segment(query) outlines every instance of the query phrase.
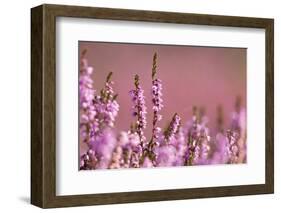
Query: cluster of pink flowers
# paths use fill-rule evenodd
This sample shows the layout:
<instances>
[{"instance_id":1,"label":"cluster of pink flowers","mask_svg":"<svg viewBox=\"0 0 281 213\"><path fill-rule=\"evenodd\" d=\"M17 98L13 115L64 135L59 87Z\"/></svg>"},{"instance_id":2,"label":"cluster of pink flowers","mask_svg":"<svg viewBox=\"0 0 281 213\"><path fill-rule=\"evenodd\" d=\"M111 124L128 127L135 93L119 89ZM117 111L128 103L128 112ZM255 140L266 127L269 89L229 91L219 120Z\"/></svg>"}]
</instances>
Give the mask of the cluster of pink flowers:
<instances>
[{"instance_id":1,"label":"cluster of pink flowers","mask_svg":"<svg viewBox=\"0 0 281 213\"><path fill-rule=\"evenodd\" d=\"M157 69L156 71L157 65L156 63L157 59L157 54L155 53L153 57L152 77L152 100L153 108L152 106L153 114L153 123L152 134L151 145L158 145L157 142L161 128L157 126L157 122L161 120L162 119L162 115L159 114L161 109L163 108L162 91L162 83L160 79L156 78Z\"/></svg>"},{"instance_id":2,"label":"cluster of pink flowers","mask_svg":"<svg viewBox=\"0 0 281 213\"><path fill-rule=\"evenodd\" d=\"M144 90L141 88L138 75L135 75L135 80L134 85L135 83L135 89L134 89L129 92L131 96L133 104L132 110L134 111L132 113L133 117L136 117L136 122L134 126L131 127L137 132L137 133L139 137L140 143L141 148L143 149L145 145L144 143L146 139L146 138L144 135L144 130L146 127L147 122L146 121L146 115L147 113L145 103Z\"/></svg>"},{"instance_id":3,"label":"cluster of pink flowers","mask_svg":"<svg viewBox=\"0 0 281 213\"><path fill-rule=\"evenodd\" d=\"M184 123L178 113L174 113L168 126L163 131L158 122L163 118L160 112L163 107L162 81L157 77L157 53L153 55L151 96L153 117L152 124L151 138L148 140L144 133L147 125L147 120L146 116L147 112L144 91L141 86L141 81L139 76L135 74L133 88L129 93L132 101L132 120L130 129L116 134L115 127L115 123L119 108L112 78L113 73L111 71L106 78L104 88L98 93L93 87L93 82L92 78L93 68L89 66L84 51L81 58L79 86L80 96L80 143L87 144L87 150L80 154L80 170L108 169L154 167L183 166L218 164L234 164L246 162L246 111L241 105L241 99L237 98L232 117L232 121L228 128L224 129L222 107L218 107L217 120L217 133L211 135L208 125L208 119L203 108L193 107L193 114L192 119Z\"/></svg>"}]
</instances>

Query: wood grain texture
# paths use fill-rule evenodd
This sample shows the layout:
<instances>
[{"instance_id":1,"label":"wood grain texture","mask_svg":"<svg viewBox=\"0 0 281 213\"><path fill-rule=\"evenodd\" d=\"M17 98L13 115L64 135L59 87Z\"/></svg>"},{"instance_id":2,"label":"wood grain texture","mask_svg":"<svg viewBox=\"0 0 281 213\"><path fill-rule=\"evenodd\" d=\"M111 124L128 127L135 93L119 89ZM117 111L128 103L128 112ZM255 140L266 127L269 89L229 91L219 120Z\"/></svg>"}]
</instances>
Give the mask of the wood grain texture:
<instances>
[{"instance_id":1,"label":"wood grain texture","mask_svg":"<svg viewBox=\"0 0 281 213\"><path fill-rule=\"evenodd\" d=\"M274 192L274 22L272 19L271 22L267 24L266 29L266 86L266 114L265 118L266 128L266 134L265 138L266 146L265 154L266 158L266 184L269 191Z\"/></svg>"},{"instance_id":2,"label":"wood grain texture","mask_svg":"<svg viewBox=\"0 0 281 213\"><path fill-rule=\"evenodd\" d=\"M43 189L42 185L43 179L43 173L42 160L43 153L42 126L42 72L43 56L42 52L43 48L43 41L42 43L43 35L42 23L43 17L43 8L42 6L34 8L31 15L31 202L35 205L42 206L43 202Z\"/></svg>"},{"instance_id":3,"label":"wood grain texture","mask_svg":"<svg viewBox=\"0 0 281 213\"><path fill-rule=\"evenodd\" d=\"M274 63L273 59L274 53L274 24L272 19L209 15L146 11L118 9L102 8L83 7L59 5L42 5L31 9L31 123L31 203L43 208L90 205L155 201L228 196L260 194L273 193L274 189L274 80ZM82 195L56 196L56 39L56 17L92 18L103 19L170 23L185 24L258 28L265 29L266 33L266 126L266 169L266 183L257 185L200 188L190 189L178 189L150 191L113 193Z\"/></svg>"}]
</instances>

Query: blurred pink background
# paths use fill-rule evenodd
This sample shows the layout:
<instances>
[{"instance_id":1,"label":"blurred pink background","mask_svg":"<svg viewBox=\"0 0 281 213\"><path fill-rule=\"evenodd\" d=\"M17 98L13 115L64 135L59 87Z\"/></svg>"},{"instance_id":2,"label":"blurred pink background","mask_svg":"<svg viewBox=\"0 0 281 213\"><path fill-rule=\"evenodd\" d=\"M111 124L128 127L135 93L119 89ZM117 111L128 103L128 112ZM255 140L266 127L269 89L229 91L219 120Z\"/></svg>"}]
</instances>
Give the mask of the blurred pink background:
<instances>
[{"instance_id":1,"label":"blurred pink background","mask_svg":"<svg viewBox=\"0 0 281 213\"><path fill-rule=\"evenodd\" d=\"M216 126L216 107L220 104L223 106L225 118L225 126L229 126L231 114L234 108L235 98L239 95L242 99L242 106L246 107L246 48L226 48L187 46L163 45L130 44L89 42L79 41L79 47L80 55L83 50L87 49L86 57L90 66L93 66L94 72L92 76L94 81L94 88L99 91L103 87L107 74L112 70L115 84L114 88L115 92L119 94L117 100L120 105L120 109L116 123L116 131L128 130L133 119L131 115L131 109L132 103L128 92L134 87L134 74L140 75L140 82L145 94L147 106L147 120L148 124L145 132L147 138L151 138L152 115L151 92L151 78L152 60L154 52L158 53L157 68L157 76L162 80L163 86L163 94L164 108L160 111L164 118L160 122L160 127L164 128L171 119L175 111L181 116L183 123L191 119L192 113L192 106L205 107L206 113L210 120L209 125L212 134Z\"/></svg>"}]
</instances>

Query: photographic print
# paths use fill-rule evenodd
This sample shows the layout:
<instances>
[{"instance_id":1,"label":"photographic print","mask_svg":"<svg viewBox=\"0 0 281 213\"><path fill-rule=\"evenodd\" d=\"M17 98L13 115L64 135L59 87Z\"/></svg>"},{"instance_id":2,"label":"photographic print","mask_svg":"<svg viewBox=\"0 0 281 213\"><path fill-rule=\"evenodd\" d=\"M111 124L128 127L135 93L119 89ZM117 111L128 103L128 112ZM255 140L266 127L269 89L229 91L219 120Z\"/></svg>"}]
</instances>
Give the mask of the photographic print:
<instances>
[{"instance_id":1,"label":"photographic print","mask_svg":"<svg viewBox=\"0 0 281 213\"><path fill-rule=\"evenodd\" d=\"M79 41L79 58L80 62L79 71L79 141L80 151L79 156L80 170L140 168L208 165L217 164L238 164L247 162L246 95L246 48L233 48L172 45L140 44L93 42Z\"/></svg>"},{"instance_id":2,"label":"photographic print","mask_svg":"<svg viewBox=\"0 0 281 213\"><path fill-rule=\"evenodd\" d=\"M263 194L274 193L274 20L269 18L260 18L153 11L43 4L31 9L31 203L42 208L145 202Z\"/></svg>"}]
</instances>

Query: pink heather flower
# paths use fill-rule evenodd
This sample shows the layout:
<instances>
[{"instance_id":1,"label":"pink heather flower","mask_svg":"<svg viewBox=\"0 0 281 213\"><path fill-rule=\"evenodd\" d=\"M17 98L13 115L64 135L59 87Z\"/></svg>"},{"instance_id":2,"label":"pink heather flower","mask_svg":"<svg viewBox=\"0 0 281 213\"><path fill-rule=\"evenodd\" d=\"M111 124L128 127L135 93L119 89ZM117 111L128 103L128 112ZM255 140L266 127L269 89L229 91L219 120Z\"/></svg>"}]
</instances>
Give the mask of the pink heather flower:
<instances>
[{"instance_id":1,"label":"pink heather flower","mask_svg":"<svg viewBox=\"0 0 281 213\"><path fill-rule=\"evenodd\" d=\"M95 91L93 88L93 81L91 77L93 70L93 68L88 65L87 59L83 58L82 57L80 66L81 66L80 71L79 83L80 99L80 106L81 108L85 108L89 107L90 104L91 106L91 102L94 96ZM81 56L83 57L85 56Z\"/></svg>"},{"instance_id":2,"label":"pink heather flower","mask_svg":"<svg viewBox=\"0 0 281 213\"><path fill-rule=\"evenodd\" d=\"M91 102L91 106L94 111L94 115L91 119L91 122L89 127L88 128L90 135L91 141L94 141L96 136L97 137L104 132L104 130L108 128L113 128L115 120L118 114L119 109L119 105L116 100L117 95L115 95L112 86L115 82L111 81L112 72L110 73L109 73L106 80L105 87L101 90L100 95L95 95ZM85 118L81 116L83 120Z\"/></svg>"},{"instance_id":3,"label":"pink heather flower","mask_svg":"<svg viewBox=\"0 0 281 213\"><path fill-rule=\"evenodd\" d=\"M96 167L96 169L107 169L110 163L112 154L114 149L116 145L116 138L112 131L110 129L106 129L102 134L97 137L96 137L94 141L91 141L91 148L95 153L95 155L98 161Z\"/></svg>"},{"instance_id":4,"label":"pink heather flower","mask_svg":"<svg viewBox=\"0 0 281 213\"><path fill-rule=\"evenodd\" d=\"M218 133L216 136L215 141L215 152L214 150L213 156L211 160L211 164L224 164L228 163L229 157L229 145L227 137L223 134L222 133Z\"/></svg>"},{"instance_id":5,"label":"pink heather flower","mask_svg":"<svg viewBox=\"0 0 281 213\"><path fill-rule=\"evenodd\" d=\"M137 133L129 133L129 141L131 152L131 158L130 167L135 168L141 167L140 166L140 160L142 153L143 150L141 144L139 136Z\"/></svg>"},{"instance_id":6,"label":"pink heather flower","mask_svg":"<svg viewBox=\"0 0 281 213\"><path fill-rule=\"evenodd\" d=\"M129 145L130 141L129 140L129 136L127 132L123 131L121 131L118 136L117 141L118 139L118 144L123 147L127 145Z\"/></svg>"},{"instance_id":7,"label":"pink heather flower","mask_svg":"<svg viewBox=\"0 0 281 213\"><path fill-rule=\"evenodd\" d=\"M229 146L228 154L229 156L229 163L236 163L238 162L239 154L238 144L237 143L239 139L239 133L229 130L227 131L227 135Z\"/></svg>"},{"instance_id":8,"label":"pink heather flower","mask_svg":"<svg viewBox=\"0 0 281 213\"><path fill-rule=\"evenodd\" d=\"M80 157L80 170L89 170L94 169L97 162L97 159L93 150L91 149L90 148L87 152Z\"/></svg>"},{"instance_id":9,"label":"pink heather flower","mask_svg":"<svg viewBox=\"0 0 281 213\"><path fill-rule=\"evenodd\" d=\"M183 166L188 156L186 156L188 152L188 146L184 133L183 128L180 127L178 132L175 137L171 140L170 144L175 147L177 153L176 156L176 161L174 162L174 166Z\"/></svg>"},{"instance_id":10,"label":"pink heather flower","mask_svg":"<svg viewBox=\"0 0 281 213\"><path fill-rule=\"evenodd\" d=\"M107 77L107 79L105 85L103 97L103 101L105 106L104 109L104 122L110 127L114 127L114 122L119 110L119 105L116 100L117 95L114 94L113 86L115 82L111 81L112 72L111 71Z\"/></svg>"},{"instance_id":11,"label":"pink heather flower","mask_svg":"<svg viewBox=\"0 0 281 213\"><path fill-rule=\"evenodd\" d=\"M233 113L232 112L231 123L231 130L235 131L239 133L244 130L246 129L246 111L245 109L241 107L241 97L238 96L236 99L235 105L235 109Z\"/></svg>"},{"instance_id":12,"label":"pink heather flower","mask_svg":"<svg viewBox=\"0 0 281 213\"><path fill-rule=\"evenodd\" d=\"M109 169L118 169L122 167L124 162L122 157L123 153L122 147L119 145L117 145L112 154L111 161L110 166L109 164Z\"/></svg>"},{"instance_id":13,"label":"pink heather flower","mask_svg":"<svg viewBox=\"0 0 281 213\"><path fill-rule=\"evenodd\" d=\"M232 118L231 127L229 131L227 131L227 137L229 141L229 153L230 157L229 162L232 163L241 163L246 162L246 154L247 150L246 143L246 111L245 109L241 107L241 97L237 97L236 100L235 106L235 110L232 114Z\"/></svg>"},{"instance_id":14,"label":"pink heather flower","mask_svg":"<svg viewBox=\"0 0 281 213\"><path fill-rule=\"evenodd\" d=\"M241 109L240 114L240 137L237 143L238 144L239 152L239 156L238 163L245 163L247 160L247 147L246 140L247 136L246 123L246 111L245 109Z\"/></svg>"},{"instance_id":15,"label":"pink heather flower","mask_svg":"<svg viewBox=\"0 0 281 213\"><path fill-rule=\"evenodd\" d=\"M188 139L188 159L185 164L192 165L209 164L210 142L211 138L209 135L209 130L207 126L208 120L208 119L204 114L204 110L200 110L200 114L198 111L196 106L193 109L193 113L192 122L187 123L185 132L187 133Z\"/></svg>"},{"instance_id":16,"label":"pink heather flower","mask_svg":"<svg viewBox=\"0 0 281 213\"><path fill-rule=\"evenodd\" d=\"M101 92L101 96L95 95L95 91L93 88L93 81L91 77L94 68L88 66L88 61L84 58L85 52L82 56L79 80L79 93L80 101L79 99L80 111L80 140L84 142L89 146L89 150L81 156L80 165L80 169L88 169L107 168L111 160L111 156L115 145L115 140L108 128L113 127L115 119L118 113L119 107L112 87L113 83L111 80L112 73L109 73L106 80L105 87Z\"/></svg>"},{"instance_id":17,"label":"pink heather flower","mask_svg":"<svg viewBox=\"0 0 281 213\"><path fill-rule=\"evenodd\" d=\"M136 132L130 133L132 132L121 132L119 135L117 144L118 143L122 148L122 167L127 168L136 168L140 167L140 158L142 149L141 149L139 136L138 135Z\"/></svg>"},{"instance_id":18,"label":"pink heather flower","mask_svg":"<svg viewBox=\"0 0 281 213\"><path fill-rule=\"evenodd\" d=\"M192 163L192 165L194 165L198 164L198 163L200 160L200 148L199 144L196 144L194 147Z\"/></svg>"},{"instance_id":19,"label":"pink heather flower","mask_svg":"<svg viewBox=\"0 0 281 213\"><path fill-rule=\"evenodd\" d=\"M137 133L131 133L130 131L129 136L129 142L132 147L136 147L140 146L140 138L139 138Z\"/></svg>"},{"instance_id":20,"label":"pink heather flower","mask_svg":"<svg viewBox=\"0 0 281 213\"><path fill-rule=\"evenodd\" d=\"M133 151L132 150L131 146L127 145L129 146L124 146L123 149L123 168L130 168L131 164L131 159Z\"/></svg>"},{"instance_id":21,"label":"pink heather flower","mask_svg":"<svg viewBox=\"0 0 281 213\"><path fill-rule=\"evenodd\" d=\"M95 94L95 90L93 88L93 81L91 77L93 70L93 68L89 66L86 58L84 58L85 54L85 53L82 55L80 67L79 86L79 93L80 101L79 99L80 117L80 140L88 144L89 143L90 135L90 130L92 127L92 122L93 122L96 115L96 108L91 104Z\"/></svg>"},{"instance_id":22,"label":"pink heather flower","mask_svg":"<svg viewBox=\"0 0 281 213\"><path fill-rule=\"evenodd\" d=\"M194 164L199 165L203 165L210 164L209 154L210 152L210 147L208 138L204 138L204 139L200 141L200 145L195 147L196 152L194 160Z\"/></svg>"},{"instance_id":23,"label":"pink heather flower","mask_svg":"<svg viewBox=\"0 0 281 213\"><path fill-rule=\"evenodd\" d=\"M154 166L151 160L147 157L146 156L142 165L143 168L150 168L154 167Z\"/></svg>"},{"instance_id":24,"label":"pink heather flower","mask_svg":"<svg viewBox=\"0 0 281 213\"><path fill-rule=\"evenodd\" d=\"M133 116L137 118L135 130L139 136L141 146L144 148L144 144L146 139L144 135L144 130L146 127L146 113L147 115L145 103L144 92L139 83L139 76L137 75L135 75L135 89L130 91L130 94L132 98L133 104Z\"/></svg>"},{"instance_id":25,"label":"pink heather flower","mask_svg":"<svg viewBox=\"0 0 281 213\"><path fill-rule=\"evenodd\" d=\"M138 152L134 152L133 150L131 157L130 167L133 168L139 168L140 166L140 156Z\"/></svg>"},{"instance_id":26,"label":"pink heather flower","mask_svg":"<svg viewBox=\"0 0 281 213\"><path fill-rule=\"evenodd\" d=\"M235 110L232 114L231 128L224 133L223 128L219 128L220 133L217 134L215 141L215 148L212 159L212 163L215 164L219 163L223 164L228 163L232 164L235 163L241 163L246 161L246 118L245 109L241 108L241 100L238 96L235 106ZM219 121L222 121L222 109L220 109L218 113L220 117Z\"/></svg>"},{"instance_id":27,"label":"pink heather flower","mask_svg":"<svg viewBox=\"0 0 281 213\"><path fill-rule=\"evenodd\" d=\"M162 167L173 166L176 160L176 153L177 155L176 148L174 146L170 145L164 145L162 146L156 147L155 151L156 155L156 164L158 167Z\"/></svg>"},{"instance_id":28,"label":"pink heather flower","mask_svg":"<svg viewBox=\"0 0 281 213\"><path fill-rule=\"evenodd\" d=\"M153 112L153 118L152 137L152 142L156 143L157 140L161 131L161 128L156 125L158 121L159 121L163 118L162 117L159 113L159 111L163 108L162 91L162 87L161 80L157 79L156 79L152 81L152 100L153 108L152 106Z\"/></svg>"},{"instance_id":29,"label":"pink heather flower","mask_svg":"<svg viewBox=\"0 0 281 213\"><path fill-rule=\"evenodd\" d=\"M154 79L152 82L152 95L153 111L159 112L163 107L162 92L162 83L160 79Z\"/></svg>"},{"instance_id":30,"label":"pink heather flower","mask_svg":"<svg viewBox=\"0 0 281 213\"><path fill-rule=\"evenodd\" d=\"M195 160L195 164L200 165L202 165L209 164L209 160L210 148L211 137L209 135L209 130L207 126L208 120L209 119L205 116L202 116L201 121L201 125L199 126L200 136L199 141L200 141L198 145L199 151L199 155L198 159Z\"/></svg>"},{"instance_id":31,"label":"pink heather flower","mask_svg":"<svg viewBox=\"0 0 281 213\"><path fill-rule=\"evenodd\" d=\"M108 101L105 105L104 103L104 107L103 112L104 116L103 120L104 124L110 127L114 127L114 125L115 119L118 114L119 109L119 105L116 100L112 100Z\"/></svg>"},{"instance_id":32,"label":"pink heather flower","mask_svg":"<svg viewBox=\"0 0 281 213\"><path fill-rule=\"evenodd\" d=\"M170 124L169 124L168 128L165 133L165 137L166 143L170 143L170 142L175 136L179 129L181 120L180 116L176 113L175 113Z\"/></svg>"},{"instance_id":33,"label":"pink heather flower","mask_svg":"<svg viewBox=\"0 0 281 213\"><path fill-rule=\"evenodd\" d=\"M157 69L157 53L155 53L153 57L152 74L152 105L153 113L152 132L152 136L150 141L148 145L148 152L149 150L151 156L154 156L153 149L157 146L159 146L159 135L161 131L161 128L157 126L157 122L161 120L162 119L162 115L160 115L159 111L163 108L162 91L162 83L160 79L156 78Z\"/></svg>"},{"instance_id":34,"label":"pink heather flower","mask_svg":"<svg viewBox=\"0 0 281 213\"><path fill-rule=\"evenodd\" d=\"M120 144L122 144L123 150L123 167L126 168L136 168L140 167L140 158L142 150L140 145L140 141L139 136L136 132L134 133L127 132L129 133L127 133L123 132L119 139L120 140Z\"/></svg>"}]
</instances>

